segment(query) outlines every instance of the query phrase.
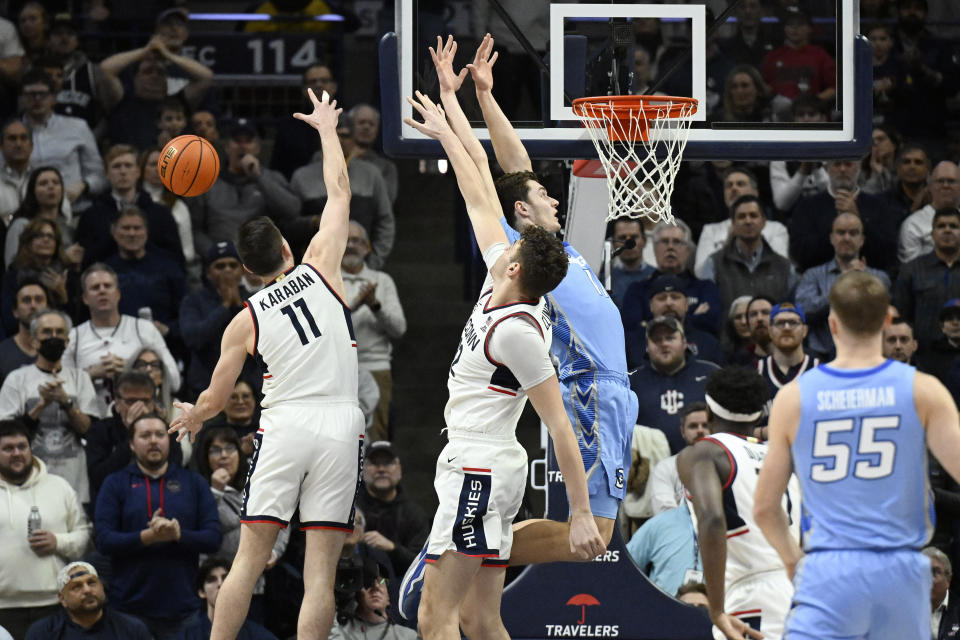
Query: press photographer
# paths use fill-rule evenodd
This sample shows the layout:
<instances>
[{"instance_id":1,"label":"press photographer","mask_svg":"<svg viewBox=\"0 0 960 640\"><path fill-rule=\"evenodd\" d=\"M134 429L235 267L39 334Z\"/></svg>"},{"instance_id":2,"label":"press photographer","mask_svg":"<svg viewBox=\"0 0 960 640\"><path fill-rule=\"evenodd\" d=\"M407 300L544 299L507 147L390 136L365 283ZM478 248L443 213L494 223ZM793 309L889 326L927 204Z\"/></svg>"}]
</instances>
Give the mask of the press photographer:
<instances>
[{"instance_id":1,"label":"press photographer","mask_svg":"<svg viewBox=\"0 0 960 640\"><path fill-rule=\"evenodd\" d=\"M417 635L415 631L397 624L390 620L387 613L390 602L386 572L374 559L355 557L340 559L336 576L335 593L337 614L335 622L331 631L330 640L416 640Z\"/></svg>"}]
</instances>

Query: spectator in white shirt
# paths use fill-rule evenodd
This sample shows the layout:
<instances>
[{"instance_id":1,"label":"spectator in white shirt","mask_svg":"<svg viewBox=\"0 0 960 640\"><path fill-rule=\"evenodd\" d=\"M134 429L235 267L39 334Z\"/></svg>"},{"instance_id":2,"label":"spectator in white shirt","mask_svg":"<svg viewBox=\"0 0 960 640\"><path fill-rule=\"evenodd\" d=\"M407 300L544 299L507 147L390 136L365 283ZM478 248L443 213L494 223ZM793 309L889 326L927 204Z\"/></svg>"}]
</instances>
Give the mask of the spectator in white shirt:
<instances>
[{"instance_id":1,"label":"spectator in white shirt","mask_svg":"<svg viewBox=\"0 0 960 640\"><path fill-rule=\"evenodd\" d=\"M933 250L932 225L935 210L960 207L960 166L950 161L943 161L936 165L928 180L928 186L931 202L908 216L901 224L898 251L898 259L902 265L917 257Z\"/></svg>"},{"instance_id":2,"label":"spectator in white shirt","mask_svg":"<svg viewBox=\"0 0 960 640\"><path fill-rule=\"evenodd\" d=\"M34 166L51 165L59 169L63 177L67 197L73 205L75 211L83 210L84 204L90 195L103 191L107 185L103 163L92 132L84 120L53 113L56 99L54 82L45 72L31 71L24 75L21 94L25 104L25 120L32 128L33 146L31 162Z\"/></svg>"},{"instance_id":3,"label":"spectator in white shirt","mask_svg":"<svg viewBox=\"0 0 960 640\"><path fill-rule=\"evenodd\" d=\"M177 364L166 345L161 334L152 321L121 314L119 310L120 293L116 273L106 264L94 263L81 276L82 301L89 309L91 319L70 331L70 343L63 360L66 365L86 370L92 379L97 391L100 415L106 415L108 406L113 397L113 378L123 370L127 360L147 346L159 354L170 377L171 391L176 391L180 385L180 373Z\"/></svg>"},{"instance_id":4,"label":"spectator in white shirt","mask_svg":"<svg viewBox=\"0 0 960 640\"><path fill-rule=\"evenodd\" d=\"M732 218L728 218L722 221L704 225L697 246L694 272L698 278L704 278L704 266L711 255L720 250L731 236ZM757 179L749 169L735 166L725 172L723 178L723 192L725 205L729 208L737 199L744 195L759 196ZM762 236L774 252L784 257L788 257L789 245L789 235L786 227L781 223L767 219L762 231Z\"/></svg>"},{"instance_id":5,"label":"spectator in white shirt","mask_svg":"<svg viewBox=\"0 0 960 640\"><path fill-rule=\"evenodd\" d=\"M680 505L683 499L683 486L679 478L676 462L678 453L658 462L653 468L649 479L652 511L654 516ZM680 422L679 426L682 438L688 447L710 433L707 418L707 408L704 402L697 401L684 406L680 413Z\"/></svg>"},{"instance_id":6,"label":"spectator in white shirt","mask_svg":"<svg viewBox=\"0 0 960 640\"><path fill-rule=\"evenodd\" d=\"M18 209L26 191L26 184L31 171L30 157L33 150L32 135L28 127L19 120L8 120L0 131L0 151L3 157L3 165L0 171L0 218L5 226L9 226L13 214Z\"/></svg>"}]
</instances>

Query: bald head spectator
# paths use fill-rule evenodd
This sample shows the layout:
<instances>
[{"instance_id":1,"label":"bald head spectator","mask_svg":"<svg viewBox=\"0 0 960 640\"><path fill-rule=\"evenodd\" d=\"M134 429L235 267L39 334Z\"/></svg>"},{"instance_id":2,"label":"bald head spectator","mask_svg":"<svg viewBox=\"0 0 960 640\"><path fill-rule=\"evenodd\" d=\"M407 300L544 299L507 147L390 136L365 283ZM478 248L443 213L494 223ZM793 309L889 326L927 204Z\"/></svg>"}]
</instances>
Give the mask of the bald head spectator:
<instances>
[{"instance_id":1,"label":"bald head spectator","mask_svg":"<svg viewBox=\"0 0 960 640\"><path fill-rule=\"evenodd\" d=\"M915 258L901 267L893 292L893 302L905 320L913 324L916 337L922 350L929 347L942 336L938 320L943 305L949 300L960 297L960 210L953 208L943 208L934 213L931 235L933 243L933 251Z\"/></svg>"},{"instance_id":2,"label":"bald head spectator","mask_svg":"<svg viewBox=\"0 0 960 640\"><path fill-rule=\"evenodd\" d=\"M148 232L152 246L166 251L168 255L182 265L184 260L182 247L176 222L168 208L153 201L150 195L138 186L141 175L136 148L126 144L117 144L107 149L104 163L110 190L94 200L89 210L80 220L77 227L76 240L84 249L84 265L103 261L118 251L112 230L120 212L129 207L135 207L146 216Z\"/></svg>"},{"instance_id":3,"label":"bald head spectator","mask_svg":"<svg viewBox=\"0 0 960 640\"><path fill-rule=\"evenodd\" d=\"M172 51L167 39L160 35L154 35L145 46L115 54L103 60L100 65L107 78L109 99L116 104L110 114L108 135L112 143L131 144L141 150L151 149L156 143L158 133L157 124L157 114L159 106L169 95L182 103L186 113L198 106L208 91L213 75L212 70L199 62ZM168 87L168 65L174 67L189 79L186 85L170 93ZM132 93L126 89L120 77L124 70L131 67L135 69L132 84Z\"/></svg>"},{"instance_id":4,"label":"bald head spectator","mask_svg":"<svg viewBox=\"0 0 960 640\"><path fill-rule=\"evenodd\" d=\"M790 261L773 251L761 234L767 220L759 198L753 195L743 195L731 205L730 216L732 225L730 240L705 263L702 276L715 282L719 286L722 308L728 308L735 299L743 295L764 295L781 300L789 298L797 281L796 273Z\"/></svg>"},{"instance_id":5,"label":"bald head spectator","mask_svg":"<svg viewBox=\"0 0 960 640\"><path fill-rule=\"evenodd\" d=\"M379 135L381 116L379 111L371 105L362 103L350 109L347 114L352 122L354 128L353 135L354 147L349 157L350 160L361 159L375 165L381 173L386 184L391 203L396 201L398 190L398 173L396 164L373 149Z\"/></svg>"},{"instance_id":6,"label":"bald head spectator","mask_svg":"<svg viewBox=\"0 0 960 640\"><path fill-rule=\"evenodd\" d=\"M883 328L883 334L882 353L884 358L893 359L908 364L913 364L913 357L918 347L911 325L900 318L895 318Z\"/></svg>"},{"instance_id":7,"label":"bald head spectator","mask_svg":"<svg viewBox=\"0 0 960 640\"><path fill-rule=\"evenodd\" d=\"M863 257L867 265L888 272L897 266L896 253L897 236L901 219L884 198L868 194L859 189L858 182L861 167L860 160L830 160L825 164L830 178L830 185L825 193L800 198L791 213L790 232L790 247L791 255L800 270L805 270L830 260L833 252L829 242L829 237L834 219L841 213L850 213L860 218L865 231Z\"/></svg>"},{"instance_id":8,"label":"bald head spectator","mask_svg":"<svg viewBox=\"0 0 960 640\"><path fill-rule=\"evenodd\" d=\"M960 166L947 160L937 164L930 175L927 186L930 202L908 216L901 225L899 239L898 259L902 264L933 250L933 243L931 235L933 215L937 209L960 207Z\"/></svg>"},{"instance_id":9,"label":"bald head spectator","mask_svg":"<svg viewBox=\"0 0 960 640\"><path fill-rule=\"evenodd\" d=\"M25 196L27 184L32 168L30 159L33 149L32 134L26 124L19 120L8 120L0 130L0 151L3 157L3 163L0 169L0 221L3 225L0 233L5 234L13 215L19 207Z\"/></svg>"},{"instance_id":10,"label":"bald head spectator","mask_svg":"<svg viewBox=\"0 0 960 640\"><path fill-rule=\"evenodd\" d=\"M633 283L647 280L654 272L654 268L644 262L643 256L646 239L641 220L622 216L613 222L611 245L614 256L611 260L611 288L610 295L616 305L622 310L623 300L626 291Z\"/></svg>"},{"instance_id":11,"label":"bald head spectator","mask_svg":"<svg viewBox=\"0 0 960 640\"><path fill-rule=\"evenodd\" d=\"M833 340L827 322L829 311L829 292L836 278L847 271L856 270L866 271L876 276L889 288L891 284L886 273L868 266L862 258L865 237L862 220L852 213L842 213L834 219L830 234L830 242L834 250L834 257L826 263L810 268L803 274L797 287L795 298L798 304L804 308L810 332L808 339L810 352L824 359L831 359L835 351Z\"/></svg>"},{"instance_id":12,"label":"bald head spectator","mask_svg":"<svg viewBox=\"0 0 960 640\"><path fill-rule=\"evenodd\" d=\"M301 201L282 174L261 165L261 135L256 122L246 118L239 118L231 126L225 148L226 152L220 176L208 192L188 200L193 226L195 250L202 256L213 244L224 241L235 242L238 228L243 221L256 216L268 216L282 229L287 230L301 210ZM313 139L312 132L301 130L300 136Z\"/></svg>"},{"instance_id":13,"label":"bald head spectator","mask_svg":"<svg viewBox=\"0 0 960 640\"><path fill-rule=\"evenodd\" d=\"M281 118L277 124L277 131L270 166L273 170L278 171L289 181L297 169L309 164L318 150L318 140L315 136L305 135L302 123L296 121L292 118ZM338 84L330 67L326 63L318 62L304 69L301 79L301 88L305 106L311 105L306 91L312 88L318 99L325 90L332 100L337 94Z\"/></svg>"},{"instance_id":14,"label":"bald head spectator","mask_svg":"<svg viewBox=\"0 0 960 640\"><path fill-rule=\"evenodd\" d=\"M46 289L39 279L28 274L24 274L19 280L14 295L13 314L17 321L18 329L16 334L0 342L0 384L13 371L36 360L37 352L37 346L30 332L30 323L35 313L48 307L48 298Z\"/></svg>"},{"instance_id":15,"label":"bald head spectator","mask_svg":"<svg viewBox=\"0 0 960 640\"><path fill-rule=\"evenodd\" d=\"M0 506L0 628L5 628L19 640L33 623L59 611L57 574L71 561L79 559L88 549L91 532L76 492L65 479L48 473L46 463L34 455L31 445L31 429L18 420L0 420L0 490L6 495ZM32 509L37 509L40 519L40 528L28 533L27 523Z\"/></svg>"},{"instance_id":16,"label":"bald head spectator","mask_svg":"<svg viewBox=\"0 0 960 640\"><path fill-rule=\"evenodd\" d=\"M90 198L104 190L107 186L101 157L91 129L84 120L54 113L56 84L48 75L41 71L31 71L23 76L21 95L25 104L24 121L31 128L33 147L30 161L33 166L53 166L61 171L65 192L75 211L81 211L88 207Z\"/></svg>"},{"instance_id":17,"label":"bald head spectator","mask_svg":"<svg viewBox=\"0 0 960 640\"><path fill-rule=\"evenodd\" d=\"M694 270L698 277L704 278L702 269L710 257L724 246L731 236L732 222L728 215L721 221L704 225L697 246ZM745 195L759 196L757 177L748 168L735 166L725 171L722 177L723 200L726 214L737 199ZM768 220L763 227L762 235L773 251L784 257L788 257L789 237L787 228L780 222Z\"/></svg>"}]
</instances>

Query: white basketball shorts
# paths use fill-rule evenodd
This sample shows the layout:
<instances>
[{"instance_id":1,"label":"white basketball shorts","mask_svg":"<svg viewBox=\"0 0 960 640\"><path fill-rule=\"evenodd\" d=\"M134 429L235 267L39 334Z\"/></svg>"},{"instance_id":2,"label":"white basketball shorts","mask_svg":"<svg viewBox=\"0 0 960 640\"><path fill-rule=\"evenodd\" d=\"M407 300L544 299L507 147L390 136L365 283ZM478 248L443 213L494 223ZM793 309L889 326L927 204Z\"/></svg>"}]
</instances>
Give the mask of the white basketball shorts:
<instances>
[{"instance_id":1,"label":"white basketball shorts","mask_svg":"<svg viewBox=\"0 0 960 640\"><path fill-rule=\"evenodd\" d=\"M441 453L436 466L435 488L439 501L428 542L426 562L434 562L446 551L451 550L463 555L483 558L483 566L507 567L512 545L512 524L519 510L526 486L527 472L527 456L525 450L515 439L491 441L482 437L461 437L454 434Z\"/></svg>"},{"instance_id":2,"label":"white basketball shorts","mask_svg":"<svg viewBox=\"0 0 960 640\"><path fill-rule=\"evenodd\" d=\"M786 571L781 569L754 574L736 582L726 589L725 602L725 613L741 620L749 626L763 633L765 640L779 640L783 634L785 621L788 614L793 593L793 585L787 576ZM713 633L715 640L725 640L725 636L714 626Z\"/></svg>"},{"instance_id":3,"label":"white basketball shorts","mask_svg":"<svg viewBox=\"0 0 960 640\"><path fill-rule=\"evenodd\" d=\"M357 403L337 401L326 403L285 404L263 410L243 494L242 523L275 523L286 528L299 503L301 529L326 529L352 531L355 501L361 478L365 421Z\"/></svg>"}]
</instances>

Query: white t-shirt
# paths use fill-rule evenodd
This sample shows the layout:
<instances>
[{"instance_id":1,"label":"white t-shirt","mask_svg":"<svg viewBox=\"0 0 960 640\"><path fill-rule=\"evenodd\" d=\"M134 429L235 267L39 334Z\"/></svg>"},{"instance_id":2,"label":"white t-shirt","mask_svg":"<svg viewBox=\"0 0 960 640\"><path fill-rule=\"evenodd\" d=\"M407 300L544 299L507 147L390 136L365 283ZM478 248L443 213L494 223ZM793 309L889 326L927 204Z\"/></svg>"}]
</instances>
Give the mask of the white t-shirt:
<instances>
[{"instance_id":1,"label":"white t-shirt","mask_svg":"<svg viewBox=\"0 0 960 640\"><path fill-rule=\"evenodd\" d=\"M0 58L8 58L12 57L23 56L25 52L20 40L15 26L8 20L4 18L0 18Z\"/></svg>"}]
</instances>

